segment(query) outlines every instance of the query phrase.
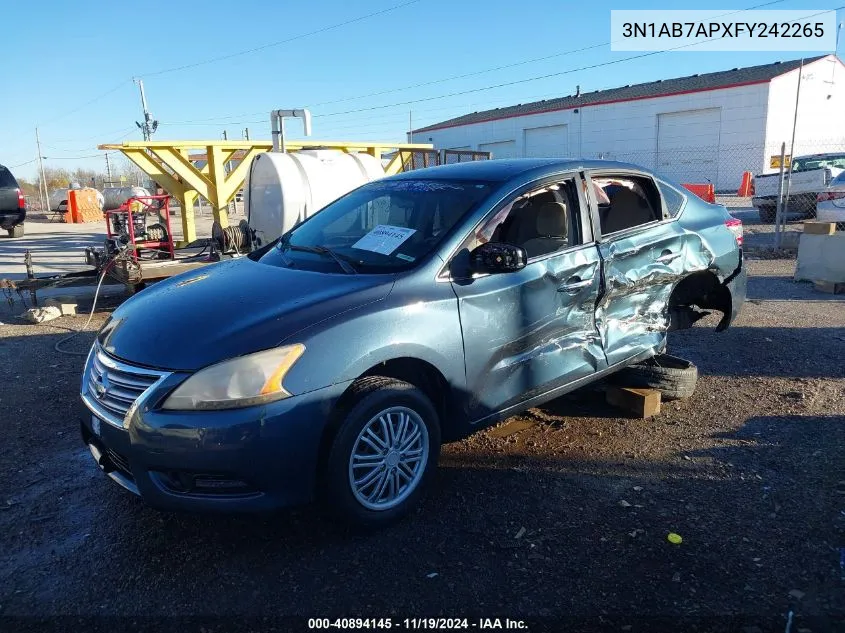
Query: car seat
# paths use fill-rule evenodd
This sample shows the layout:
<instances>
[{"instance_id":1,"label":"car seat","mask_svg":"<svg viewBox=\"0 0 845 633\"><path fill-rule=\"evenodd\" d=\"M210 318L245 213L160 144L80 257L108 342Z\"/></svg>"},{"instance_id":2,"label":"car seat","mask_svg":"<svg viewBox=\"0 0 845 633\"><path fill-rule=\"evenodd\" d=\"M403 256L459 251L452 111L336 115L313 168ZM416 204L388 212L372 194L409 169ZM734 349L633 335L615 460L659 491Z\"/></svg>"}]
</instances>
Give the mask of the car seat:
<instances>
[{"instance_id":1,"label":"car seat","mask_svg":"<svg viewBox=\"0 0 845 633\"><path fill-rule=\"evenodd\" d=\"M568 245L569 221L567 206L561 202L547 202L538 208L535 223L535 236L528 239L522 244L529 258L557 251Z\"/></svg>"},{"instance_id":2,"label":"car seat","mask_svg":"<svg viewBox=\"0 0 845 633\"><path fill-rule=\"evenodd\" d=\"M657 219L648 202L640 195L626 187L621 187L610 197L611 203L609 209L600 215L602 233L611 233L650 222Z\"/></svg>"}]
</instances>

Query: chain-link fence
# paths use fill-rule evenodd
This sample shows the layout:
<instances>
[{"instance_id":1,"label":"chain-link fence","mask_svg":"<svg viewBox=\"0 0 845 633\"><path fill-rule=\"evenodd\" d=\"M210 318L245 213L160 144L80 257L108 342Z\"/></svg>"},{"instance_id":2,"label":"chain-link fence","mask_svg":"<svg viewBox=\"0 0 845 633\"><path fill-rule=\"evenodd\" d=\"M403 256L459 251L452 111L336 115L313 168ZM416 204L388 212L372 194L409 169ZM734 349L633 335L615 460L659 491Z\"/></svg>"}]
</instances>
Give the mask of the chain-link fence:
<instances>
[{"instance_id":1,"label":"chain-link fence","mask_svg":"<svg viewBox=\"0 0 845 633\"><path fill-rule=\"evenodd\" d=\"M406 150L398 150L402 164L402 171L408 171L435 166L482 160L488 160L492 157L490 152L467 150L452 150L424 149Z\"/></svg>"},{"instance_id":2,"label":"chain-link fence","mask_svg":"<svg viewBox=\"0 0 845 633\"><path fill-rule=\"evenodd\" d=\"M718 196L735 197L735 202L756 208L761 223L775 225L777 219L776 232L781 230L784 223L810 219L836 223L838 230L845 230L845 176L837 180L837 176L845 172L845 140L795 141L794 151L788 138L784 143L731 145L722 144L691 147L658 147L654 150L626 150L615 148L607 151L585 152L585 156L634 163L650 169L676 182L713 185ZM783 173L781 169L781 155L784 148L785 152ZM745 178L748 172L754 177L750 182ZM790 154L794 154L795 160L790 160Z\"/></svg>"},{"instance_id":3,"label":"chain-link fence","mask_svg":"<svg viewBox=\"0 0 845 633\"><path fill-rule=\"evenodd\" d=\"M465 162L469 162L481 160L489 160L491 156L490 152L467 150L446 149L442 151L442 164L451 164Z\"/></svg>"}]
</instances>

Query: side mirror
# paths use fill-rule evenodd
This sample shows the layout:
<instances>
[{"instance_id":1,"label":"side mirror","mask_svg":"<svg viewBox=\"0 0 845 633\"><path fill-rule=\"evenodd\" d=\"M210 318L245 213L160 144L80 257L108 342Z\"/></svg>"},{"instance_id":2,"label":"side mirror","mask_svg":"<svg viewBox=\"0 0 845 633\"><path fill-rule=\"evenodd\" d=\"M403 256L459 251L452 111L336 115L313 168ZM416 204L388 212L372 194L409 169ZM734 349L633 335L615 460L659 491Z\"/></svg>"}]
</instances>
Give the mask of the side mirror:
<instances>
[{"instance_id":1,"label":"side mirror","mask_svg":"<svg viewBox=\"0 0 845 633\"><path fill-rule=\"evenodd\" d=\"M514 272L520 270L526 266L527 254L524 248L505 243L489 242L476 247L470 254L471 267L473 272L497 274L501 273Z\"/></svg>"}]
</instances>

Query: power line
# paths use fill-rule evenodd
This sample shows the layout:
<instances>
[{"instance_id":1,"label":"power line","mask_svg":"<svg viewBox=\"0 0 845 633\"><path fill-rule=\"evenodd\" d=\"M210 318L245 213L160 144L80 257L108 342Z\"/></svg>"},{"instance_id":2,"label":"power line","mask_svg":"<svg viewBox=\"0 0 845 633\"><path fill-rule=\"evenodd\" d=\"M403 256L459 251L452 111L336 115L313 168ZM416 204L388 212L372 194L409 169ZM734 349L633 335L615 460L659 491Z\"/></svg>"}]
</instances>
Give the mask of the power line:
<instances>
[{"instance_id":1,"label":"power line","mask_svg":"<svg viewBox=\"0 0 845 633\"><path fill-rule=\"evenodd\" d=\"M56 143L60 144L69 143L82 142L121 133L130 133L136 130L135 126L128 128L124 126L121 129L108 132L94 134L89 136L67 139L52 140L52 143ZM45 144L45 146L49 146Z\"/></svg>"},{"instance_id":2,"label":"power line","mask_svg":"<svg viewBox=\"0 0 845 633\"><path fill-rule=\"evenodd\" d=\"M141 77L150 77L193 68L221 61L275 47L315 35L323 33L397 10L422 1L420 0L410 0L403 3L345 21L293 36L289 38L228 54L193 63L142 74Z\"/></svg>"},{"instance_id":3,"label":"power line","mask_svg":"<svg viewBox=\"0 0 845 633\"><path fill-rule=\"evenodd\" d=\"M389 94L438 84L520 66L596 49L610 44L610 42L603 42L598 44L553 54L471 72L419 83L402 87L394 88L366 94L313 104L308 107L317 107ZM191 121L169 123L169 125L199 125L204 122L219 121L223 123L228 123L230 118L245 116L258 116L263 112L256 112L244 114L216 117ZM786 0L775 0L780 3ZM228 120L223 122L222 119Z\"/></svg>"},{"instance_id":4,"label":"power line","mask_svg":"<svg viewBox=\"0 0 845 633\"><path fill-rule=\"evenodd\" d=\"M317 107L378 96L438 84L506 69L537 62L544 61L564 56L587 51L609 45L611 42L602 42L602 43L540 57L463 74L392 89L351 97L336 100L317 103L310 107Z\"/></svg>"},{"instance_id":5,"label":"power line","mask_svg":"<svg viewBox=\"0 0 845 633\"><path fill-rule=\"evenodd\" d=\"M703 44L720 38L714 37L703 41L690 43L671 48L639 54L620 59L603 62L557 72L471 89L445 94L415 99L396 103L315 115L321 117L329 117L384 109L388 108L408 105L459 96L542 80L574 73L608 66L616 64L666 53L672 51ZM844 8L844 6L833 9L827 10L804 16L798 19L805 19Z\"/></svg>"},{"instance_id":6,"label":"power line","mask_svg":"<svg viewBox=\"0 0 845 633\"><path fill-rule=\"evenodd\" d=\"M7 167L10 169L13 169L27 165L37 161L38 159L39 158L35 158L28 161Z\"/></svg>"},{"instance_id":7,"label":"power line","mask_svg":"<svg viewBox=\"0 0 845 633\"><path fill-rule=\"evenodd\" d=\"M86 151L92 149L90 146L81 147L69 149L65 148L60 148L53 145L41 142L42 146L58 152L67 153L77 153ZM136 131L136 128L125 128L121 131L125 133L116 140L122 140ZM91 138L101 138L106 136L106 134L98 134ZM53 157L57 159L62 157Z\"/></svg>"},{"instance_id":8,"label":"power line","mask_svg":"<svg viewBox=\"0 0 845 633\"><path fill-rule=\"evenodd\" d=\"M61 112L60 114L45 122L41 123L42 127L79 111L115 92L124 86L130 80L124 80L109 90L97 96L75 108Z\"/></svg>"},{"instance_id":9,"label":"power line","mask_svg":"<svg viewBox=\"0 0 845 633\"><path fill-rule=\"evenodd\" d=\"M42 156L46 160L78 160L90 158L102 157L105 154L101 153L88 155L68 157L60 156L61 157L53 156ZM105 153L109 154L115 154L121 152L115 151L107 152Z\"/></svg>"},{"instance_id":10,"label":"power line","mask_svg":"<svg viewBox=\"0 0 845 633\"><path fill-rule=\"evenodd\" d=\"M308 105L311 108L367 98L429 86L497 71L575 54L611 45L615 42L609 41L576 49L555 53L548 55L453 76L428 81L402 87L394 88L366 94ZM265 112L253 112L241 114L212 117L204 119L194 119L190 121L181 121L168 123L168 125L201 125L206 122L216 122L220 125L246 123L238 118L243 117L261 116ZM742 9L728 12L714 16L713 19L760 8L782 3L787 0L770 0L770 1ZM404 102L387 106L379 106L376 108L406 105L414 102ZM368 109L349 111L352 113L370 110ZM261 123L264 121L250 121L247 123ZM321 116L326 116L315 113L314 117ZM466 92L461 92L453 94L466 94ZM653 51L657 53L667 51ZM334 112L327 116L334 116Z\"/></svg>"},{"instance_id":11,"label":"power line","mask_svg":"<svg viewBox=\"0 0 845 633\"><path fill-rule=\"evenodd\" d=\"M314 104L310 107L316 107L377 96L418 88L470 77L515 67L588 51L594 49L612 45L614 40L571 50L494 67L468 73L420 83L403 87L385 90L367 94ZM787 0L771 0L771 1L745 9L714 16L713 19L741 12L781 3Z\"/></svg>"}]
</instances>

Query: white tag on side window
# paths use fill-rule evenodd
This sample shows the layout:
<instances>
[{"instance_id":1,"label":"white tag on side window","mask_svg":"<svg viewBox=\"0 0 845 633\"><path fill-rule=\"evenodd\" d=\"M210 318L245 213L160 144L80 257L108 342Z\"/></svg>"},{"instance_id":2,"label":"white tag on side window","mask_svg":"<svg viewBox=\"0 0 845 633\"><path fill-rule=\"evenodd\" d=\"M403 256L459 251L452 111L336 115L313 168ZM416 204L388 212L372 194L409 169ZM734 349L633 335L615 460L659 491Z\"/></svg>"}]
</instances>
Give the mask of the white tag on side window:
<instances>
[{"instance_id":1,"label":"white tag on side window","mask_svg":"<svg viewBox=\"0 0 845 633\"><path fill-rule=\"evenodd\" d=\"M352 245L352 248L374 252L386 255L392 254L396 249L417 231L412 229L387 225L378 225L372 230Z\"/></svg>"}]
</instances>

